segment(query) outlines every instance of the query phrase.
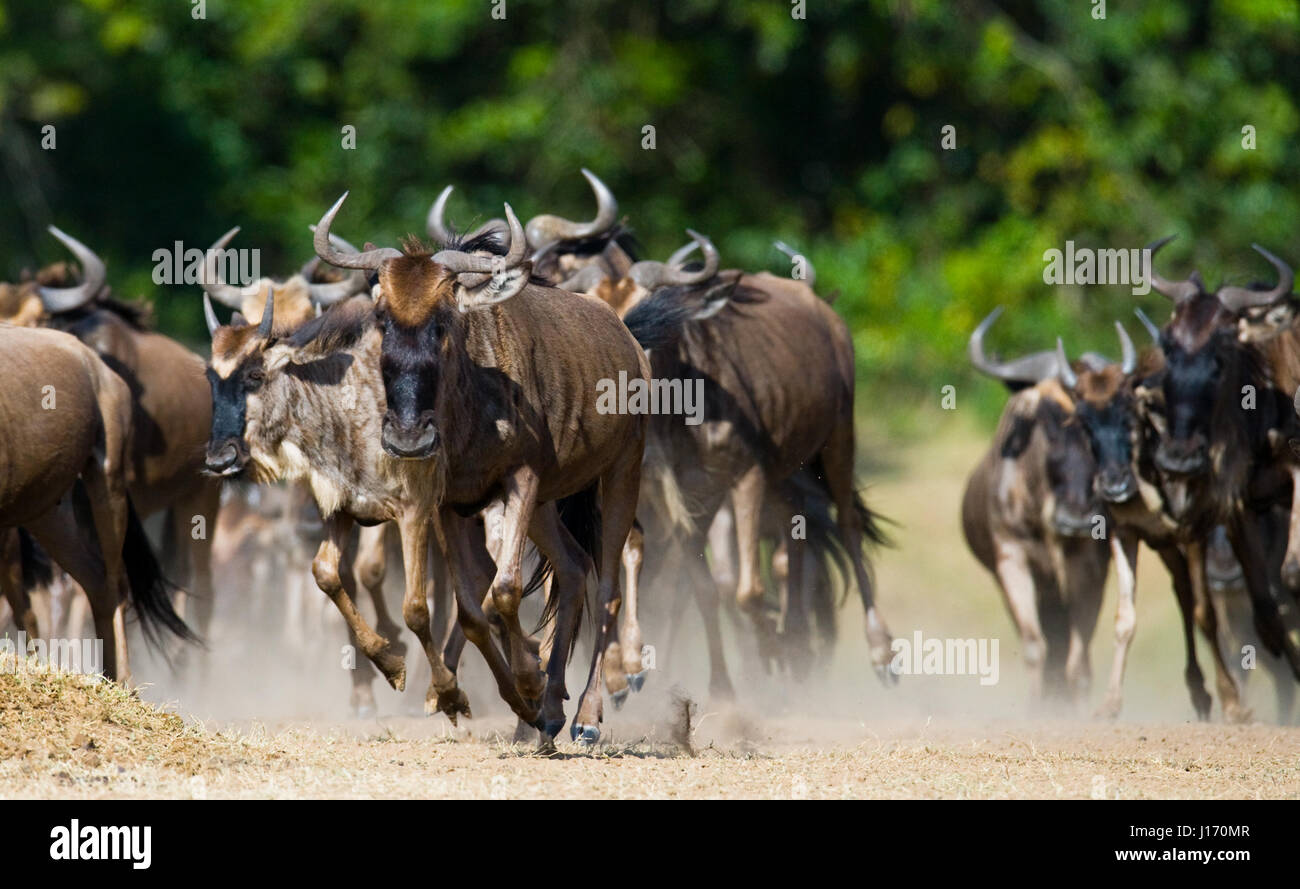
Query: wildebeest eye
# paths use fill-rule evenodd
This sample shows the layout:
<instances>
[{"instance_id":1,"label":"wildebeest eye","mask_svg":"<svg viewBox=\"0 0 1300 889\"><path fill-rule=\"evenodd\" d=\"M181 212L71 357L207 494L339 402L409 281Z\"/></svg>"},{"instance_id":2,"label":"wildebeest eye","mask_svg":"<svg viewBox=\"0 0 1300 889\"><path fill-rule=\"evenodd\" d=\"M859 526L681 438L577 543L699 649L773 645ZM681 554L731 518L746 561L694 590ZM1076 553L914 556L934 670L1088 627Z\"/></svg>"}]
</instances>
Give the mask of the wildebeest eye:
<instances>
[{"instance_id":1,"label":"wildebeest eye","mask_svg":"<svg viewBox=\"0 0 1300 889\"><path fill-rule=\"evenodd\" d=\"M264 380L264 371L260 368L254 368L247 373L245 377L246 388L253 390L259 388L262 384Z\"/></svg>"}]
</instances>

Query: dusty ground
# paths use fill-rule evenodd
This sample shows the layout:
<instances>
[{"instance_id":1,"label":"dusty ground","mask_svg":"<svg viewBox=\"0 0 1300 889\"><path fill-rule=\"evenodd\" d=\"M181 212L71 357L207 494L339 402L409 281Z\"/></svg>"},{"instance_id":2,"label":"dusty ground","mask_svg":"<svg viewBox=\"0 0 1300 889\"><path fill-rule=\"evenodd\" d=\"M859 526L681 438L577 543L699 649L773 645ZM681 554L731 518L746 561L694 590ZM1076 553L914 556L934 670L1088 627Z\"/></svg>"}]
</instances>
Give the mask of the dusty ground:
<instances>
[{"instance_id":1,"label":"dusty ground","mask_svg":"<svg viewBox=\"0 0 1300 889\"><path fill-rule=\"evenodd\" d=\"M147 683L135 699L115 687L67 677L0 673L0 797L601 797L1170 798L1300 798L1300 729L1257 723L1244 726L1194 723L1182 679L1182 645L1168 583L1148 553L1139 564L1138 629L1126 681L1124 718L1116 724L1091 720L1110 666L1113 593L1108 593L1092 648L1095 686L1088 706L1041 720L1028 711L1018 643L992 581L966 552L956 519L964 478L984 443L955 417L927 441L890 453L867 472L869 504L898 521L896 548L882 552L876 562L880 602L895 635L957 636L999 641L999 680L989 687L970 676L905 677L896 688L883 689L867 671L859 604L844 606L835 657L816 678L802 685L756 673L744 649L746 626L730 617L724 622L738 703L710 703L699 635L684 634L670 650L653 619L647 620L647 641L660 643L658 670L621 713L606 705L605 743L590 751L561 743L555 756L537 756L535 743L512 744L514 721L497 702L479 657L467 653L461 675L479 718L453 729L444 718L413 717L423 692L417 666L405 697L376 685L379 719L348 719L348 675L337 664L339 637L326 633L312 642L314 659L286 649L282 639L247 635L247 615L229 614L225 634L214 637L207 681L189 683L143 651L134 658L137 676ZM1248 682L1247 695L1260 720L1275 720L1273 681L1261 674ZM575 697L583 678L578 666L569 678ZM695 700L688 729L682 698Z\"/></svg>"}]
</instances>

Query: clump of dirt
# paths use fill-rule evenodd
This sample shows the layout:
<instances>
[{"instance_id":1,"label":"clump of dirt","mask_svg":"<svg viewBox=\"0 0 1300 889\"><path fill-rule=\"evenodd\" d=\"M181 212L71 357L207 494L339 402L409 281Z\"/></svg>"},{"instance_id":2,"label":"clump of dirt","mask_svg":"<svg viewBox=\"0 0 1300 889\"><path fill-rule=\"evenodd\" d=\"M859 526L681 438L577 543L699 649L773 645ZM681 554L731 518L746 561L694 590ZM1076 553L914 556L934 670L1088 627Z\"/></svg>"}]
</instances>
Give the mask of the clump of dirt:
<instances>
[{"instance_id":1,"label":"clump of dirt","mask_svg":"<svg viewBox=\"0 0 1300 889\"><path fill-rule=\"evenodd\" d=\"M0 657L0 774L47 775L68 780L95 772L120 773L128 767L144 764L172 769L193 775L215 761L227 761L240 755L239 745L230 739L209 733L171 713L143 701L127 689L100 676L65 672L37 664L36 660L19 661L10 654Z\"/></svg>"},{"instance_id":2,"label":"clump of dirt","mask_svg":"<svg viewBox=\"0 0 1300 889\"><path fill-rule=\"evenodd\" d=\"M675 687L670 694L670 722L669 727L671 740L684 752L691 757L697 756L694 744L694 733L696 725L697 705L685 691L679 687Z\"/></svg>"}]
</instances>

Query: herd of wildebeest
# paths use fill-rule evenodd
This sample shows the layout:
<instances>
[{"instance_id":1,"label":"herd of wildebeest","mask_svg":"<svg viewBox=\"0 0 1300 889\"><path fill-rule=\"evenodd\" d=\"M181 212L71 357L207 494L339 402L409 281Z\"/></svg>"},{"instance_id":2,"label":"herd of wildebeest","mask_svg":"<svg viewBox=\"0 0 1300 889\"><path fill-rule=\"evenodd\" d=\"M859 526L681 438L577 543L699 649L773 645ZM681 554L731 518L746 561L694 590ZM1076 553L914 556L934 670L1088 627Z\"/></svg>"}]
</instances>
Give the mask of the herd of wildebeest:
<instances>
[{"instance_id":1,"label":"herd of wildebeest","mask_svg":"<svg viewBox=\"0 0 1300 889\"><path fill-rule=\"evenodd\" d=\"M854 484L854 351L848 327L815 291L812 266L788 246L789 274L722 270L716 248L700 233L664 262L645 260L608 187L584 169L598 206L590 223L541 214L522 224L512 210L465 233L445 221L449 186L430 209L425 240L356 249L334 231L346 194L312 228L313 258L292 276L235 282L234 228L204 254L201 297L212 344L208 361L152 329L147 305L113 298L105 265L84 243L50 227L74 258L0 285L0 538L0 619L33 637L78 633L88 618L104 645L104 674L128 683L127 614L162 649L187 651L210 631L218 575L255 587L273 576L249 566L297 561L337 608L362 659L353 674L353 708L368 712L375 669L397 690L406 687L406 643L382 596L390 549L401 552L404 619L432 671L424 709L456 719L472 711L456 674L467 641L480 651L504 703L548 743L565 725L566 670L584 626L591 626L591 661L569 734L584 744L599 739L605 693L617 706L644 683L649 665L637 614L640 588L676 605L694 596L708 650L710 693L732 695L720 624L720 604L742 617L761 664L804 680L832 647L839 595L856 587L864 608L870 665L886 685L897 682L891 636L875 602L868 552L886 536ZM1063 345L1009 362L989 357L983 343L997 311L971 334L970 360L1012 390L992 447L969 481L961 514L971 551L995 575L1022 640L1035 699L1084 697L1090 675L1088 652L1112 556L1119 576L1115 658L1103 712L1118 714L1123 669L1135 627L1134 584L1138 542L1154 548L1171 574L1187 645L1186 681L1199 717L1212 706L1195 654L1194 622L1210 643L1225 718L1245 719L1226 623L1248 601L1264 664L1300 672L1300 502L1291 503L1300 465L1291 395L1300 385L1300 334L1290 268L1262 249L1281 277L1276 286L1205 288L1199 276L1151 282L1174 306L1163 330L1141 316L1154 344L1140 354L1120 323L1121 362L1088 353L1071 362ZM537 597L535 624L520 613L524 598ZM694 421L680 408L701 392ZM374 625L358 605L365 588ZM213 302L235 311L223 324Z\"/></svg>"},{"instance_id":2,"label":"herd of wildebeest","mask_svg":"<svg viewBox=\"0 0 1300 889\"><path fill-rule=\"evenodd\" d=\"M213 607L213 576L239 561L221 553L270 539L286 553L302 549L255 531L269 488L317 508L316 522L289 520L320 544L310 564L314 579L342 615L365 668L354 671L354 705L366 707L370 663L399 691L406 682L405 644L382 599L386 531L395 525L405 579L402 617L419 642L433 674L424 707L455 720L471 710L456 674L466 641L481 651L504 703L548 742L564 727L567 666L587 614L594 635L590 669L573 718L571 737L593 743L603 717L601 684L617 705L646 680L637 588L693 591L708 642L711 692L732 693L719 625L719 584L732 593L766 663L806 676L833 634L836 586L860 590L873 666L889 682L890 636L875 604L865 548L883 536L854 486L854 360L850 332L829 305L813 292L812 268L793 250L789 276L721 269L714 244L698 233L665 262L643 260L607 186L583 170L598 202L595 219L584 223L542 214L522 225L511 210L465 234L445 222L446 189L425 221L432 248L412 237L395 247L353 247L332 231L346 195L314 226L314 258L292 277L232 283L234 228L205 253L201 283L212 352L207 362L150 327L143 307L111 296L105 265L85 244L51 227L75 259L0 286L0 372L7 382L0 406L5 432L0 451L1 578L14 622L33 639L40 634L32 597L57 574L84 590L109 677L129 682L125 627L129 604L149 639L204 637ZM521 599L536 594L544 601L535 628L521 620ZM154 545L142 524L153 513L165 514ZM358 607L359 586L373 599L374 627ZM223 325L212 301L236 310Z\"/></svg>"}]
</instances>

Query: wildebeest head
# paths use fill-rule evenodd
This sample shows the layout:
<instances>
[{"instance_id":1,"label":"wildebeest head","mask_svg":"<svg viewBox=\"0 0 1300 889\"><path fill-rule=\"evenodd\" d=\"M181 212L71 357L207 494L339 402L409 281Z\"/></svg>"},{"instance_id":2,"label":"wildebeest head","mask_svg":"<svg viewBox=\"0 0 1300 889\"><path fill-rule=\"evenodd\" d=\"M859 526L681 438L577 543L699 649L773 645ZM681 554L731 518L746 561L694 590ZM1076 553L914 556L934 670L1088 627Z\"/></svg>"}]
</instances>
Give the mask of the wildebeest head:
<instances>
[{"instance_id":1,"label":"wildebeest head","mask_svg":"<svg viewBox=\"0 0 1300 889\"><path fill-rule=\"evenodd\" d=\"M384 338L380 362L387 404L382 429L382 444L386 452L398 458L421 459L433 456L440 446L439 410L443 391L453 391L463 383L465 354L463 314L489 309L514 297L528 285L531 269L523 227L508 204L505 208L510 241L506 256L485 255L480 239L432 254L409 242L405 250L379 248L346 255L331 244L327 235L334 218L347 196L346 192L322 219L316 230L314 245L318 255L332 265L377 271L379 280L375 311Z\"/></svg>"},{"instance_id":2,"label":"wildebeest head","mask_svg":"<svg viewBox=\"0 0 1300 889\"><path fill-rule=\"evenodd\" d=\"M1241 385L1246 382L1251 358L1237 341L1238 313L1253 305L1271 304L1290 292L1293 276L1289 268L1270 253L1256 247L1278 270L1280 279L1277 287L1259 290L1224 286L1214 293L1207 290L1198 272L1183 281L1168 281L1151 269L1152 287L1174 302L1173 317L1160 336L1166 364L1163 385L1165 427L1154 455L1156 468L1167 477L1182 479L1204 475L1211 469L1210 446L1213 438L1215 413L1221 394L1239 397ZM1172 235L1147 247L1152 254L1171 239Z\"/></svg>"},{"instance_id":3,"label":"wildebeest head","mask_svg":"<svg viewBox=\"0 0 1300 889\"><path fill-rule=\"evenodd\" d=\"M613 308L620 318L624 318L656 290L668 287L694 287L711 288L727 282L719 281L719 253L708 238L691 229L686 230L692 240L685 246L674 252L667 262L645 260L633 264L622 278L614 279L605 278L598 281L593 290L566 283L561 287L589 292ZM688 255L698 248L702 251L703 261L699 268L687 270L683 265ZM726 300L711 300L720 309Z\"/></svg>"},{"instance_id":4,"label":"wildebeest head","mask_svg":"<svg viewBox=\"0 0 1300 889\"><path fill-rule=\"evenodd\" d=\"M241 228L235 227L224 234L205 254L202 282L205 292L219 302L238 311L250 324L258 324L261 320L267 287L271 289L277 323L282 330L296 328L318 314L321 308L330 306L367 289L365 274L356 270L339 280L321 283L311 281L320 260L314 260L306 264L301 272L281 281L264 277L244 287L237 287L226 282L225 268L236 253L226 248ZM340 248L355 253L356 249L336 237L335 241Z\"/></svg>"},{"instance_id":5,"label":"wildebeest head","mask_svg":"<svg viewBox=\"0 0 1300 889\"><path fill-rule=\"evenodd\" d=\"M1125 503L1138 493L1138 483L1134 466L1139 433L1135 397L1129 381L1137 366L1137 352L1122 323L1116 321L1116 329L1121 342L1121 363L1083 361L1078 372L1068 363L1062 341L1058 338L1057 351L1060 380L1072 398L1075 406L1075 417L1086 433L1096 467L1093 488L1097 496L1108 503Z\"/></svg>"},{"instance_id":6,"label":"wildebeest head","mask_svg":"<svg viewBox=\"0 0 1300 889\"><path fill-rule=\"evenodd\" d=\"M1293 277L1290 268L1286 263L1258 245L1251 245L1278 269L1281 280L1277 287L1243 288L1230 287L1220 288L1219 297L1228 307L1238 312L1238 341L1244 344L1264 343L1294 326L1300 314L1300 302L1290 293Z\"/></svg>"},{"instance_id":7,"label":"wildebeest head","mask_svg":"<svg viewBox=\"0 0 1300 889\"><path fill-rule=\"evenodd\" d=\"M265 353L274 340L275 300L273 288L267 287L261 321L256 325L251 324L237 311L229 326L221 326L217 321L208 293L204 294L205 315L212 338L212 356L206 371L212 393L212 425L205 457L206 469L217 476L236 476L248 465L250 450L245 436L249 397L255 397L264 384L267 372Z\"/></svg>"},{"instance_id":8,"label":"wildebeest head","mask_svg":"<svg viewBox=\"0 0 1300 889\"><path fill-rule=\"evenodd\" d=\"M1008 405L1011 424L1002 445L1002 460L1019 460L1030 448L1036 434L1041 436L1045 449L1042 455L1043 479L1047 489L1042 500L1043 522L1061 536L1085 536L1091 533L1094 519L1101 511L1095 495L1093 481L1096 467L1087 432L1077 417L1075 403L1066 387L1062 385L1061 367L1064 357L1062 350L1046 350L1005 362L986 355L983 338L1003 311L998 306L977 326L968 343L968 352L974 367L1002 382L1015 393Z\"/></svg>"}]
</instances>

